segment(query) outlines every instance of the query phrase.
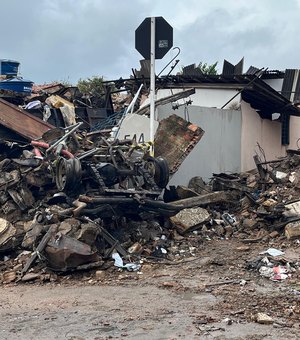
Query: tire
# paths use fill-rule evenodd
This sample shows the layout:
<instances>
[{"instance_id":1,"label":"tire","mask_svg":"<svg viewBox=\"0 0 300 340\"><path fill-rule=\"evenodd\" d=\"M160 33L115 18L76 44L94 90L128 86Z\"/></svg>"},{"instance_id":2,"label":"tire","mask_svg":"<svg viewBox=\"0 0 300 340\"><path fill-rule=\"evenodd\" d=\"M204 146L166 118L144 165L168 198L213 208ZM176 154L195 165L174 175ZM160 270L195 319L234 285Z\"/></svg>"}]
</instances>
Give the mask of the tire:
<instances>
[{"instance_id":1,"label":"tire","mask_svg":"<svg viewBox=\"0 0 300 340\"><path fill-rule=\"evenodd\" d=\"M148 157L147 160L148 163L152 163L154 166L154 175L153 173L154 180L157 186L162 189L166 187L169 181L169 178L170 172L168 163L165 158L164 158L160 156L158 157Z\"/></svg>"},{"instance_id":2,"label":"tire","mask_svg":"<svg viewBox=\"0 0 300 340\"><path fill-rule=\"evenodd\" d=\"M66 159L62 157L58 160L56 167L56 177L55 175L57 190L64 191L73 191L77 188L79 183L80 183L81 179L82 172L80 160L76 158Z\"/></svg>"}]
</instances>

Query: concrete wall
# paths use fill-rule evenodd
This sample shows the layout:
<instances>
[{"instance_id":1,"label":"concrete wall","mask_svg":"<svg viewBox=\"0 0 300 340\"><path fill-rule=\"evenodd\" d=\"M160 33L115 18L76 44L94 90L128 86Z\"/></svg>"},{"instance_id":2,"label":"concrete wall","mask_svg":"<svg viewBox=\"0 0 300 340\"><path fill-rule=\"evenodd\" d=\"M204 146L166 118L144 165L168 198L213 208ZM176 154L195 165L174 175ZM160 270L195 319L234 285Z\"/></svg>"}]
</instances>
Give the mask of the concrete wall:
<instances>
[{"instance_id":1,"label":"concrete wall","mask_svg":"<svg viewBox=\"0 0 300 340\"><path fill-rule=\"evenodd\" d=\"M185 160L170 181L170 185L187 185L190 179L195 176L201 176L207 182L213 173L228 172L240 172L241 156L241 111L237 110L222 110L214 108L210 108L195 106L188 106L188 116L185 116L184 107L181 107L177 110L173 110L170 104L158 107L157 112L159 120L165 118L174 113L181 117L186 119L202 128L205 132L202 138Z\"/></svg>"},{"instance_id":2,"label":"concrete wall","mask_svg":"<svg viewBox=\"0 0 300 340\"><path fill-rule=\"evenodd\" d=\"M267 160L273 160L286 155L286 147L281 145L281 124L280 122L262 119L256 111L246 102L242 101L241 104L242 115L241 142L241 171L245 171L250 170L256 167L253 158L257 150L259 156L261 156L257 144L258 142L263 149Z\"/></svg>"}]
</instances>

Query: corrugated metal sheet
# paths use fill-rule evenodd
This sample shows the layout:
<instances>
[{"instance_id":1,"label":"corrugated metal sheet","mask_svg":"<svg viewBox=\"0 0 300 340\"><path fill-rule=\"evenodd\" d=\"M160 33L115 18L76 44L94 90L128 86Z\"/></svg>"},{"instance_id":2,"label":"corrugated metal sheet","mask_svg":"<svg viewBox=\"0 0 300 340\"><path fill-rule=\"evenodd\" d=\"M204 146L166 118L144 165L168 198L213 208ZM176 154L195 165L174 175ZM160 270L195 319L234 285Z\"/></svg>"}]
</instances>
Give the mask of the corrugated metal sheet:
<instances>
[{"instance_id":1,"label":"corrugated metal sheet","mask_svg":"<svg viewBox=\"0 0 300 340\"><path fill-rule=\"evenodd\" d=\"M294 79L296 69L287 69L285 72L284 80L283 81L281 93L283 96L289 100L291 100L291 95Z\"/></svg>"},{"instance_id":2,"label":"corrugated metal sheet","mask_svg":"<svg viewBox=\"0 0 300 340\"><path fill-rule=\"evenodd\" d=\"M259 70L259 69L253 66L250 66L248 70L247 70L245 74L248 75L255 75Z\"/></svg>"},{"instance_id":3,"label":"corrugated metal sheet","mask_svg":"<svg viewBox=\"0 0 300 340\"><path fill-rule=\"evenodd\" d=\"M225 59L224 59L222 75L239 75L243 74L243 70L244 58L243 58L235 65L234 65L229 62Z\"/></svg>"},{"instance_id":4,"label":"corrugated metal sheet","mask_svg":"<svg viewBox=\"0 0 300 340\"><path fill-rule=\"evenodd\" d=\"M197 68L195 64L190 64L192 65L189 65L183 68L183 70L182 74L188 76L194 76L203 75L202 71L198 68Z\"/></svg>"},{"instance_id":5,"label":"corrugated metal sheet","mask_svg":"<svg viewBox=\"0 0 300 340\"><path fill-rule=\"evenodd\" d=\"M33 116L27 112L12 104L0 98L0 124L13 131L25 138L29 140L40 138L44 132L45 132L55 127L49 124L38 118Z\"/></svg>"},{"instance_id":6,"label":"corrugated metal sheet","mask_svg":"<svg viewBox=\"0 0 300 340\"><path fill-rule=\"evenodd\" d=\"M225 59L223 65L222 75L233 75L234 73L234 65L229 62Z\"/></svg>"},{"instance_id":7,"label":"corrugated metal sheet","mask_svg":"<svg viewBox=\"0 0 300 340\"><path fill-rule=\"evenodd\" d=\"M242 58L235 66L235 71L234 69L235 73L233 74L237 75L239 75L243 74L244 58Z\"/></svg>"},{"instance_id":8,"label":"corrugated metal sheet","mask_svg":"<svg viewBox=\"0 0 300 340\"><path fill-rule=\"evenodd\" d=\"M300 101L300 76L299 74L300 70L298 70L298 74L297 81L295 89L295 91L293 100L294 102L298 101L296 102Z\"/></svg>"},{"instance_id":9,"label":"corrugated metal sheet","mask_svg":"<svg viewBox=\"0 0 300 340\"><path fill-rule=\"evenodd\" d=\"M281 121L282 125L281 134L281 141L282 145L288 145L290 141L290 115L286 114L282 114Z\"/></svg>"}]
</instances>

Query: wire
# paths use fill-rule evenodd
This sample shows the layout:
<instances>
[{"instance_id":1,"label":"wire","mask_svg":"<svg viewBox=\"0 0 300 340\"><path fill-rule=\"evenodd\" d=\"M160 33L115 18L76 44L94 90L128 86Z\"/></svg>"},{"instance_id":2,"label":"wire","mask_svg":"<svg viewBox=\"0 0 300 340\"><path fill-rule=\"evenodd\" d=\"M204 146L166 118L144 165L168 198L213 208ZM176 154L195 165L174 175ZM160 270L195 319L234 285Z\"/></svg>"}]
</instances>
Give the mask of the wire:
<instances>
[{"instance_id":1,"label":"wire","mask_svg":"<svg viewBox=\"0 0 300 340\"><path fill-rule=\"evenodd\" d=\"M262 155L264 162L268 161L266 159L266 157L265 152L263 148L262 148L258 142L257 141L257 146L261 155ZM260 162L261 160L261 159L256 151L257 156L260 158Z\"/></svg>"}]
</instances>

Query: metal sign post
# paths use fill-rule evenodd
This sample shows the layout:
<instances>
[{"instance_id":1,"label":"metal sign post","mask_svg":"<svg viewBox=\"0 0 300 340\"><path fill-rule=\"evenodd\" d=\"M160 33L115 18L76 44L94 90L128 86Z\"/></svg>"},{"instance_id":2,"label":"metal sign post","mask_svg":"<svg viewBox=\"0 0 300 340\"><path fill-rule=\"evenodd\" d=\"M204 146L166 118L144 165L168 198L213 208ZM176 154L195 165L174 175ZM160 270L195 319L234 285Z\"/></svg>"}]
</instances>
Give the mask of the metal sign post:
<instances>
[{"instance_id":1,"label":"metal sign post","mask_svg":"<svg viewBox=\"0 0 300 340\"><path fill-rule=\"evenodd\" d=\"M150 58L150 141L151 145L150 150L150 155L154 157L154 129L155 107L155 20L156 22L155 17L151 17L151 37Z\"/></svg>"},{"instance_id":2,"label":"metal sign post","mask_svg":"<svg viewBox=\"0 0 300 340\"><path fill-rule=\"evenodd\" d=\"M154 152L154 138L155 130L154 132L155 109L155 59L162 59L167 52L169 51L173 44L173 29L163 17L147 17L138 27L135 32L135 46L137 50L146 60L150 60L150 141L152 145L151 150L151 156Z\"/></svg>"}]
</instances>

